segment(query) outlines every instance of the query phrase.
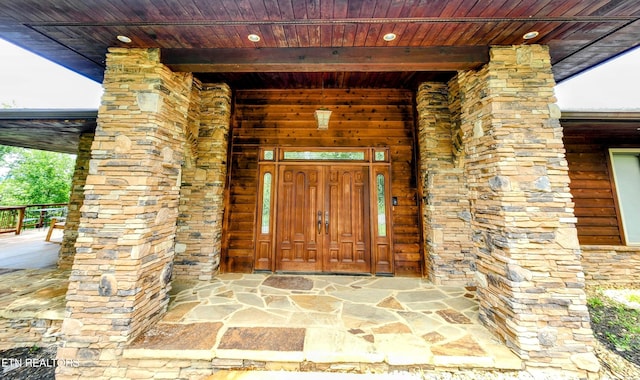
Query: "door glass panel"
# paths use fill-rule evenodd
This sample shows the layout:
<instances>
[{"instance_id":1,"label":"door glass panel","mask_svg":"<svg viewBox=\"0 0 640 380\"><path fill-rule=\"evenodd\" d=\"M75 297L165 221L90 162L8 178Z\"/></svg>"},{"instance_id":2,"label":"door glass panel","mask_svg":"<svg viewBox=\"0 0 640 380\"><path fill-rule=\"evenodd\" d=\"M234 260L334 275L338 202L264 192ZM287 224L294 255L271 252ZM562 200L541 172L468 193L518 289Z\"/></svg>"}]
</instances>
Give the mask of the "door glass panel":
<instances>
[{"instance_id":1,"label":"door glass panel","mask_svg":"<svg viewBox=\"0 0 640 380\"><path fill-rule=\"evenodd\" d=\"M284 153L284 159L291 160L346 160L346 161L350 160L354 161L356 160L361 161L365 159L365 153L361 151L360 152L354 151L338 151L340 152L332 151L288 151Z\"/></svg>"},{"instance_id":2,"label":"door glass panel","mask_svg":"<svg viewBox=\"0 0 640 380\"><path fill-rule=\"evenodd\" d=\"M263 154L264 154L263 159L266 160L273 160L274 158L274 151L272 150L265 150Z\"/></svg>"},{"instance_id":3,"label":"door glass panel","mask_svg":"<svg viewBox=\"0 0 640 380\"><path fill-rule=\"evenodd\" d=\"M378 174L376 177L377 199L377 215L378 235L383 237L387 235L386 228L386 214L385 191L385 178L383 174Z\"/></svg>"},{"instance_id":4,"label":"door glass panel","mask_svg":"<svg viewBox=\"0 0 640 380\"><path fill-rule=\"evenodd\" d=\"M261 233L265 234L269 233L270 224L271 204L271 197L272 177L271 173L265 173L263 179L262 209L261 228Z\"/></svg>"}]
</instances>

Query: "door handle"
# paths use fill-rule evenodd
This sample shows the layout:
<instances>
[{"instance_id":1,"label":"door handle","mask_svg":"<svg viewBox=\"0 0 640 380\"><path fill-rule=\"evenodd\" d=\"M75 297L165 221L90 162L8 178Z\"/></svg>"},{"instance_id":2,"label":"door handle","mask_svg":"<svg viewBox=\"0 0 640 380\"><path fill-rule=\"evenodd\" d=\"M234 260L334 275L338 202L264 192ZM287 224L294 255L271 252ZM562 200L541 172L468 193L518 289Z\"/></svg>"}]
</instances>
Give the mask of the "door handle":
<instances>
[{"instance_id":1,"label":"door handle","mask_svg":"<svg viewBox=\"0 0 640 380\"><path fill-rule=\"evenodd\" d=\"M325 233L328 234L329 234L329 212L327 211L325 211Z\"/></svg>"},{"instance_id":2,"label":"door handle","mask_svg":"<svg viewBox=\"0 0 640 380\"><path fill-rule=\"evenodd\" d=\"M322 230L322 213L323 212L319 211L317 213L317 222L318 234L320 234Z\"/></svg>"}]
</instances>

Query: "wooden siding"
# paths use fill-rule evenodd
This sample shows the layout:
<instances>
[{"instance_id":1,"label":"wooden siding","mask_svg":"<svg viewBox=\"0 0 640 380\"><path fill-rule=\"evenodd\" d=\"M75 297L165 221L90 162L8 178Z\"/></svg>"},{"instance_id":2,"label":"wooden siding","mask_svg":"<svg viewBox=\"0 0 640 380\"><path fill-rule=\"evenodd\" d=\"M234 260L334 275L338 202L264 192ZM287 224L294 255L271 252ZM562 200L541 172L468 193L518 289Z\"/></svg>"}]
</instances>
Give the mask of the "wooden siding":
<instances>
[{"instance_id":1,"label":"wooden siding","mask_svg":"<svg viewBox=\"0 0 640 380\"><path fill-rule=\"evenodd\" d=\"M370 89L346 90L327 89L323 90L244 90L236 92L233 118L230 177L226 235L223 250L223 269L232 272L250 272L253 268L256 207L258 200L258 147L291 146L312 147L389 147L391 162L391 196L397 197L398 205L392 208L392 229L396 275L421 275L421 260L419 218L419 210L415 200L416 189L414 151L414 105L412 92L404 90ZM328 131L317 130L313 111L322 106L333 111Z\"/></svg>"},{"instance_id":2,"label":"wooden siding","mask_svg":"<svg viewBox=\"0 0 640 380\"><path fill-rule=\"evenodd\" d=\"M569 167L570 185L575 205L575 214L578 220L577 229L580 245L623 245L622 233L617 210L617 205L612 176L610 172L609 156L608 149L612 147L620 147L629 141L624 139L607 138L585 133L575 133L570 129L565 129L564 140Z\"/></svg>"}]
</instances>

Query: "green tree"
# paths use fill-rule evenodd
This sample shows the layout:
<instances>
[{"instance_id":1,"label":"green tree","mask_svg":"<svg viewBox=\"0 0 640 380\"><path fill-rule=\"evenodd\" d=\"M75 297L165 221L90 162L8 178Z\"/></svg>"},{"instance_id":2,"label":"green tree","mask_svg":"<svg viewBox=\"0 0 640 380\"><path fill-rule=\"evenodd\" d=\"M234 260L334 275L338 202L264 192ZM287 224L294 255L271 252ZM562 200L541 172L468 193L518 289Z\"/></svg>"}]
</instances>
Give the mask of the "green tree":
<instances>
[{"instance_id":1,"label":"green tree","mask_svg":"<svg viewBox=\"0 0 640 380\"><path fill-rule=\"evenodd\" d=\"M5 205L63 203L68 202L75 160L75 156L67 154L18 148L0 147L0 167L4 167L4 172L0 172L0 204Z\"/></svg>"}]
</instances>

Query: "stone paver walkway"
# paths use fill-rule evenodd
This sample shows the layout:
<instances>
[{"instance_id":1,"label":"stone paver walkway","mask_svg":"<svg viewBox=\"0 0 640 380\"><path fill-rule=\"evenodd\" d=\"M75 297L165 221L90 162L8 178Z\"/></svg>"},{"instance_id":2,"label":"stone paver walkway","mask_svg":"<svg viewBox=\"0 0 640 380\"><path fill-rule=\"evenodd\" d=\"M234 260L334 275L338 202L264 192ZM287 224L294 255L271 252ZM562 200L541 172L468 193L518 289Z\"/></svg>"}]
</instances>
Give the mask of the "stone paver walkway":
<instances>
[{"instance_id":1,"label":"stone paver walkway","mask_svg":"<svg viewBox=\"0 0 640 380\"><path fill-rule=\"evenodd\" d=\"M478 306L473 288L436 286L420 278L247 274L224 274L208 282L174 283L169 310L163 320L132 343L123 355L128 358L199 358L225 364L249 360L277 363L325 363L334 369L350 363L378 363L390 366L422 365L438 368L477 368L522 369L521 361L480 324L477 317Z\"/></svg>"}]
</instances>

